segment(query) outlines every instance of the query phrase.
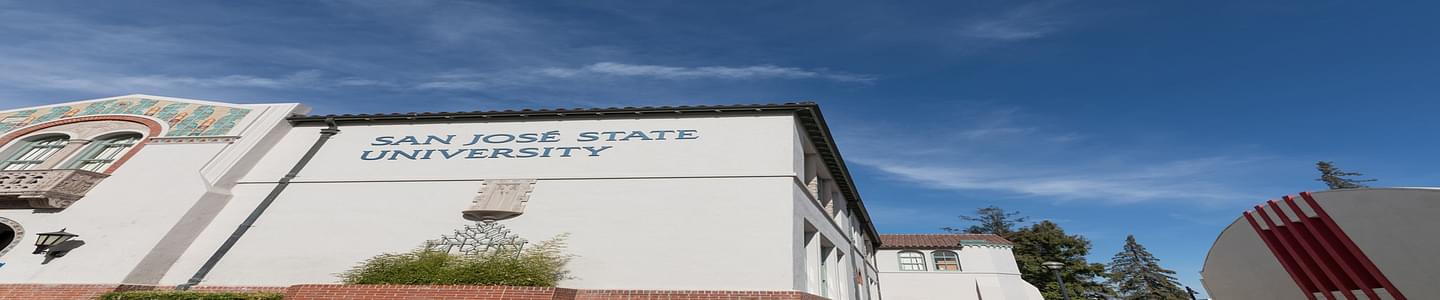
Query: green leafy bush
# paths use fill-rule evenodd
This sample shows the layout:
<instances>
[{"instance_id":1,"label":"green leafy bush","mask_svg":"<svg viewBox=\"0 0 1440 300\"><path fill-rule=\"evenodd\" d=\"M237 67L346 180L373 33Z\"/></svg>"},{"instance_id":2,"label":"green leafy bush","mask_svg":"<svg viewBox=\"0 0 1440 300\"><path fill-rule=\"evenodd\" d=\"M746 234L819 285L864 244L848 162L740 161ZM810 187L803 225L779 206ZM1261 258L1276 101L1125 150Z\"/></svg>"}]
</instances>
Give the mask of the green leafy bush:
<instances>
[{"instance_id":1,"label":"green leafy bush","mask_svg":"<svg viewBox=\"0 0 1440 300\"><path fill-rule=\"evenodd\" d=\"M106 293L99 298L102 300L278 300L283 299L283 295L279 293L257 292L245 292L241 293L233 292L208 292L186 291L123 291Z\"/></svg>"},{"instance_id":2,"label":"green leafy bush","mask_svg":"<svg viewBox=\"0 0 1440 300\"><path fill-rule=\"evenodd\" d=\"M424 284L447 285L494 285L552 287L568 276L566 265L573 256L564 253L564 235L529 247L518 253L506 252L478 255L460 255L422 249L396 254L384 254L371 258L340 275L346 284Z\"/></svg>"}]
</instances>

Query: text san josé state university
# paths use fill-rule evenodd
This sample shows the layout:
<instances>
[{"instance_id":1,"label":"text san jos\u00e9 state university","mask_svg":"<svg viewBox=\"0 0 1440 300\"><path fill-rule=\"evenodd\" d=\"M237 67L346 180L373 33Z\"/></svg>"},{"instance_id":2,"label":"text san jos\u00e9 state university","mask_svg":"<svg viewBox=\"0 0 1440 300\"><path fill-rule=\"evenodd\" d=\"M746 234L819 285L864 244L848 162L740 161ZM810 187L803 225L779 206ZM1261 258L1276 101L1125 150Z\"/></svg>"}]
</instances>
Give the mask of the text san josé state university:
<instances>
[{"instance_id":1,"label":"text san jos\u00e9 state university","mask_svg":"<svg viewBox=\"0 0 1440 300\"><path fill-rule=\"evenodd\" d=\"M543 146L548 143L561 143L563 132L553 130L539 133L517 133L471 134L459 139L465 143L455 144L460 135L388 136L377 136L369 146L377 147L455 145L460 148L398 149L370 149L362 151L360 159L368 161L385 160L476 159L530 158L568 157L584 156L591 157L600 156L604 151L614 148L610 145L584 146ZM700 138L698 130L669 130L591 131L581 132L576 135L574 141L582 143L610 142L669 141L696 140ZM479 144L492 145L514 145L509 147L468 147Z\"/></svg>"}]
</instances>

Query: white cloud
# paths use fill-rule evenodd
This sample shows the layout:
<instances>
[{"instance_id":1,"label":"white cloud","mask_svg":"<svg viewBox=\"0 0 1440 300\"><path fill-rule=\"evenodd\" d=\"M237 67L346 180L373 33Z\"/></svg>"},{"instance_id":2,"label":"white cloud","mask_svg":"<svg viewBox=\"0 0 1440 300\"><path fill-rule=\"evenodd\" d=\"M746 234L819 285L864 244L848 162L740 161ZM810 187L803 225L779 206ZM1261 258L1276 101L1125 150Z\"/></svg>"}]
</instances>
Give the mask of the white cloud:
<instances>
[{"instance_id":1,"label":"white cloud","mask_svg":"<svg viewBox=\"0 0 1440 300\"><path fill-rule=\"evenodd\" d=\"M1090 201L1106 203L1131 203L1153 201L1190 201L1205 205L1256 199L1255 195L1245 190L1244 178L1258 174L1273 162L1268 158L1247 154L1217 153L1206 156L1177 156L1164 153L1163 147L1117 142L1115 138L1098 140L1069 130L1056 130L1040 116L1031 116L1012 108L980 108L984 104L966 103L959 108L935 107L934 110L954 110L952 117L932 117L942 122L922 127L886 128L878 124L870 124L859 131L839 131L839 142L846 147L850 162L880 171L883 178L933 189L963 192L983 192L1016 197L1065 201ZM858 144L846 143L851 140L865 141Z\"/></svg>"},{"instance_id":2,"label":"white cloud","mask_svg":"<svg viewBox=\"0 0 1440 300\"><path fill-rule=\"evenodd\" d=\"M863 159L854 161L897 177L901 180L932 188L966 191L984 190L1005 192L1026 196L1062 200L1096 200L1113 203L1128 203L1175 198L1219 200L1250 199L1247 195L1231 191L1207 177L1228 168L1242 165L1249 160L1221 157L1164 162L1151 165L1120 166L1104 169L1091 169L1073 165L1053 166L1018 165L1003 167L971 167L964 163L955 164L930 162L882 161Z\"/></svg>"},{"instance_id":3,"label":"white cloud","mask_svg":"<svg viewBox=\"0 0 1440 300\"><path fill-rule=\"evenodd\" d=\"M1057 15L1052 12L1057 3L1033 3L1018 7L1007 12L973 20L962 25L959 34L963 37L975 39L1001 41L1019 41L1040 38L1060 30L1063 23Z\"/></svg>"},{"instance_id":4,"label":"white cloud","mask_svg":"<svg viewBox=\"0 0 1440 300\"><path fill-rule=\"evenodd\" d=\"M41 88L99 93L124 93L157 89L196 88L249 88L272 89L310 88L333 84L323 80L321 72L314 70L306 70L273 77L238 74L217 76L189 76L156 74L146 75L127 74L83 66L67 69L48 64L42 66L0 58L0 67L14 72L0 72L0 82L31 88Z\"/></svg>"},{"instance_id":5,"label":"white cloud","mask_svg":"<svg viewBox=\"0 0 1440 300\"><path fill-rule=\"evenodd\" d=\"M548 68L538 71L542 74L555 77L568 78L590 74L629 77L642 77L677 80L692 79L723 79L746 80L771 79L821 79L834 81L867 83L875 80L874 76L835 72L819 69L808 69L770 65L682 67L659 65L642 65L611 62L601 62L578 68Z\"/></svg>"},{"instance_id":6,"label":"white cloud","mask_svg":"<svg viewBox=\"0 0 1440 300\"><path fill-rule=\"evenodd\" d=\"M424 81L413 83L414 88L425 90L478 90L530 86L547 86L562 82L575 82L627 78L671 80L696 80L701 79L724 80L799 80L810 79L854 83L870 83L876 79L872 76L835 72L817 69L807 69L767 65L745 66L726 66L682 67L658 65L641 65L610 62L601 62L574 68L523 68L503 71L481 72L470 70L459 70L438 74Z\"/></svg>"}]
</instances>

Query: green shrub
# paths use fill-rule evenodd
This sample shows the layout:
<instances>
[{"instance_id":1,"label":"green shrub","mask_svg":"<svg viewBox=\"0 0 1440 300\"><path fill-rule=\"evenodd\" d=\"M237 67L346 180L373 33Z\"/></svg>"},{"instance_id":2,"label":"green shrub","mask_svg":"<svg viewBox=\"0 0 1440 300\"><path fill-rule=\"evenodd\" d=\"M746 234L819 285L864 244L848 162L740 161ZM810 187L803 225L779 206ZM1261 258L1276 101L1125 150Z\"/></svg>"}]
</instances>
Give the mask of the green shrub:
<instances>
[{"instance_id":1,"label":"green shrub","mask_svg":"<svg viewBox=\"0 0 1440 300\"><path fill-rule=\"evenodd\" d=\"M422 249L396 254L384 254L371 258L340 275L346 284L418 284L453 285L495 285L553 287L561 280L566 279L568 273L566 266L572 256L564 253L564 235L526 248L520 252L499 253L480 255L460 255Z\"/></svg>"},{"instance_id":2,"label":"green shrub","mask_svg":"<svg viewBox=\"0 0 1440 300\"><path fill-rule=\"evenodd\" d=\"M211 292L189 291L124 291L106 293L99 298L102 300L279 300L283 298L283 295L279 293L259 292Z\"/></svg>"}]
</instances>

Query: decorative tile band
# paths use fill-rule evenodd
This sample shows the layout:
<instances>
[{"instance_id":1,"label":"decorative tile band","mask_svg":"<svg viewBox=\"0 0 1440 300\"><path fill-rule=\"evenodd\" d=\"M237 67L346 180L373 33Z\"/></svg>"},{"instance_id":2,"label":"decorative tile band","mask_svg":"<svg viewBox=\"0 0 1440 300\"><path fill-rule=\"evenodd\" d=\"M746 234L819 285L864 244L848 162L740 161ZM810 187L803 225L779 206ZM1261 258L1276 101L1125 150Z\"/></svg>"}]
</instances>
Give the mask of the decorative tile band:
<instances>
[{"instance_id":1,"label":"decorative tile band","mask_svg":"<svg viewBox=\"0 0 1440 300\"><path fill-rule=\"evenodd\" d=\"M140 115L154 117L170 125L166 137L213 136L227 135L251 110L250 109L203 104L141 98L122 98L108 100L23 110L0 113L0 133L7 132L30 125L54 120L91 115Z\"/></svg>"}]
</instances>

